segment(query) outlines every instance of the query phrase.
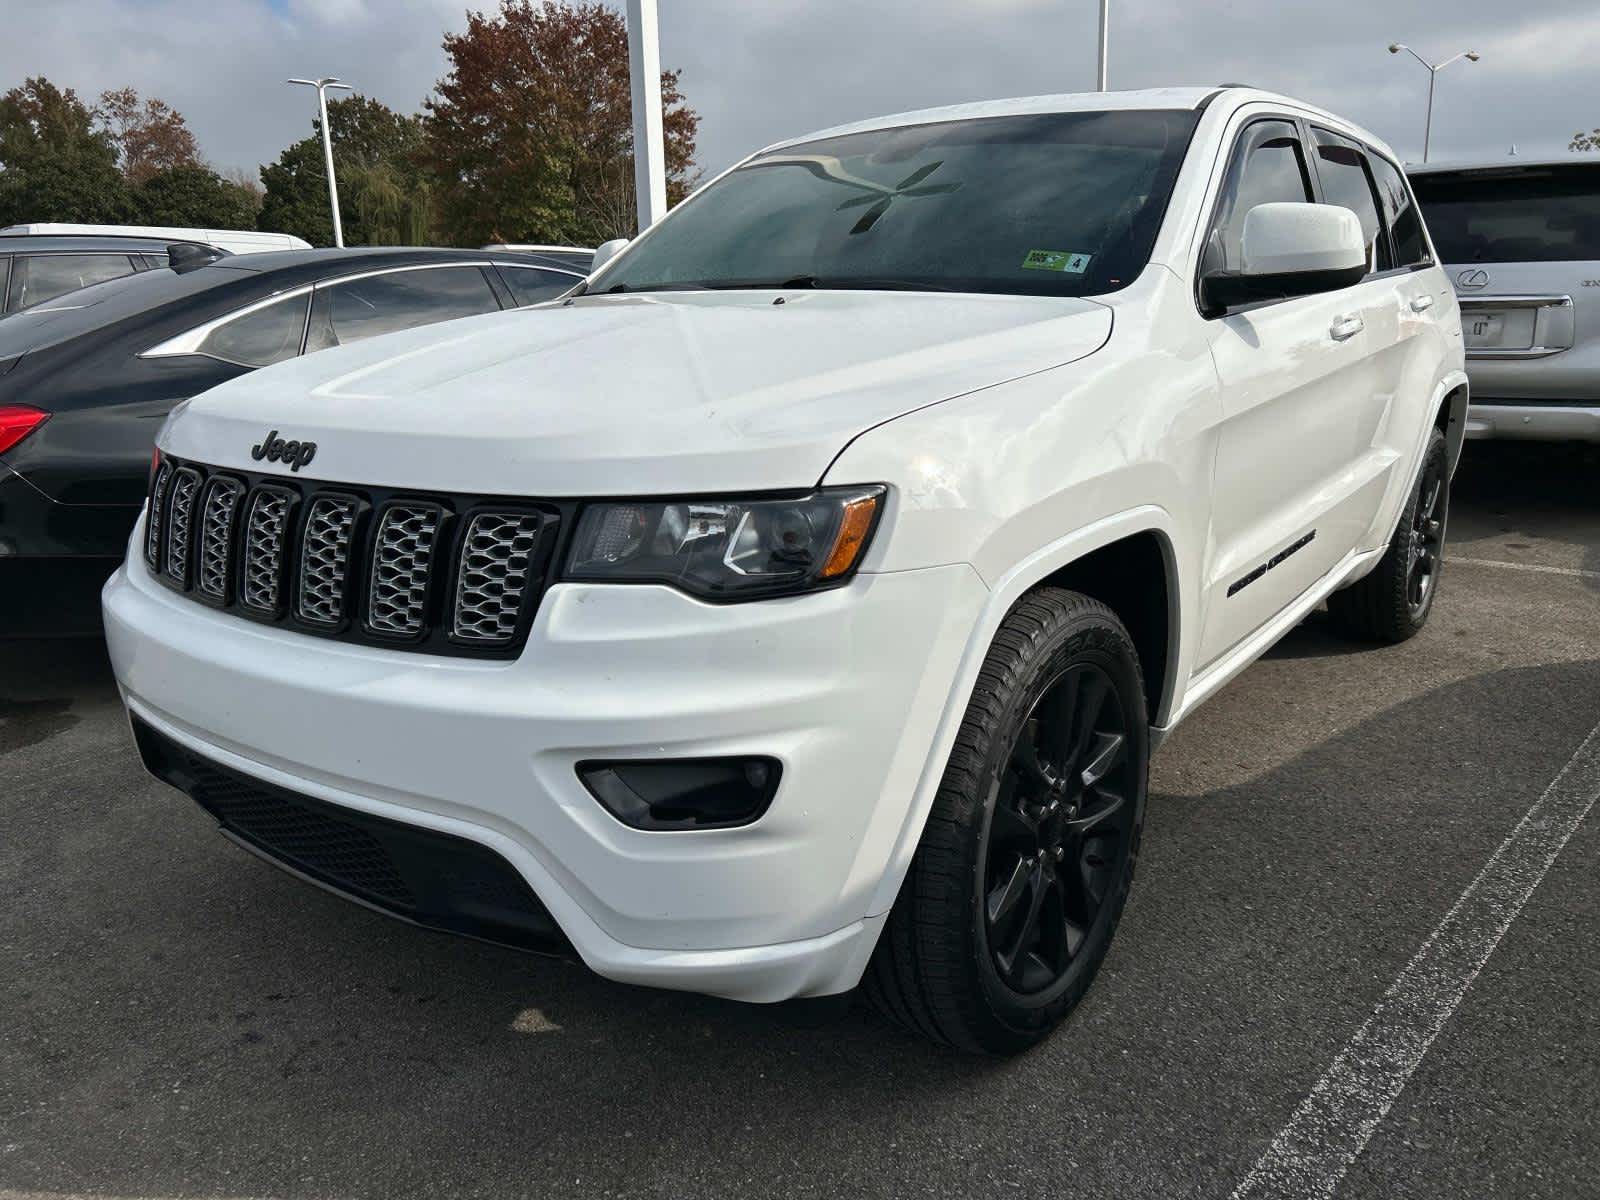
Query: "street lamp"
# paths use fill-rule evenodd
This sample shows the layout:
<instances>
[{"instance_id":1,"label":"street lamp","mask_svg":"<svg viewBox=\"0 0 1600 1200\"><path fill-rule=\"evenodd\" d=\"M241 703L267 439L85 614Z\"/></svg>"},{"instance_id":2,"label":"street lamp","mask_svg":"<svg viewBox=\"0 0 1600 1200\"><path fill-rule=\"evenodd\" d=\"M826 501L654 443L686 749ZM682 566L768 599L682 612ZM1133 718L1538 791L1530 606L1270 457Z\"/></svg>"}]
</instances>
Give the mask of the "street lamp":
<instances>
[{"instance_id":1,"label":"street lamp","mask_svg":"<svg viewBox=\"0 0 1600 1200\"><path fill-rule=\"evenodd\" d=\"M325 156L325 161L331 210L334 241L336 247L343 247L342 227L332 152L331 137L326 98L326 91L330 88L353 90L352 86L344 83L335 77L324 77L317 80L294 78L287 82L316 88L318 94L321 130Z\"/></svg>"},{"instance_id":2,"label":"street lamp","mask_svg":"<svg viewBox=\"0 0 1600 1200\"><path fill-rule=\"evenodd\" d=\"M1392 54L1397 54L1403 50L1410 54L1430 72L1430 77L1427 108L1423 162L1428 162L1431 134L1431 121L1435 80L1438 72L1456 61L1463 59L1473 62L1479 61L1480 56L1476 51L1468 50L1460 53L1436 65L1429 62L1405 44L1396 43L1388 45L1388 51Z\"/></svg>"},{"instance_id":3,"label":"street lamp","mask_svg":"<svg viewBox=\"0 0 1600 1200\"><path fill-rule=\"evenodd\" d=\"M1108 54L1109 8L1110 0L1099 0L1097 91L1104 92L1108 90Z\"/></svg>"}]
</instances>

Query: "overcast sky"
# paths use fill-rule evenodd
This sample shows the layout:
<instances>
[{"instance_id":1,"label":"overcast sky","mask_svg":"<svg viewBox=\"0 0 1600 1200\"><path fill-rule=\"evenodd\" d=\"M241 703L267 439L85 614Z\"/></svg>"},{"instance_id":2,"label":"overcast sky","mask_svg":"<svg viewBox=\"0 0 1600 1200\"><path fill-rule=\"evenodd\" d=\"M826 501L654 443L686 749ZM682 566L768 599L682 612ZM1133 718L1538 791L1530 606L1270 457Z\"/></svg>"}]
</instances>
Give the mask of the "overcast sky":
<instances>
[{"instance_id":1,"label":"overcast sky","mask_svg":"<svg viewBox=\"0 0 1600 1200\"><path fill-rule=\"evenodd\" d=\"M1433 158L1502 157L1515 142L1521 155L1562 154L1574 131L1600 126L1600 7L1591 0L1343 0L1327 4L1302 0L1113 0L1110 73L1112 87L1240 81L1301 96L1370 127L1407 158L1420 158L1427 74L1410 56L1385 53L1389 41L1405 41L1434 61L1471 47L1484 55L1480 63L1459 62L1438 75ZM683 70L682 90L702 115L699 162L710 173L772 140L852 119L937 104L1093 87L1096 0L660 0L663 64ZM414 111L444 72L441 34L464 25L463 9L493 7L496 0L0 0L0 88L40 73L92 100L103 89L128 84L183 111L207 158L220 167L256 167L309 130L312 94L283 84L288 75L338 74L394 108Z\"/></svg>"}]
</instances>

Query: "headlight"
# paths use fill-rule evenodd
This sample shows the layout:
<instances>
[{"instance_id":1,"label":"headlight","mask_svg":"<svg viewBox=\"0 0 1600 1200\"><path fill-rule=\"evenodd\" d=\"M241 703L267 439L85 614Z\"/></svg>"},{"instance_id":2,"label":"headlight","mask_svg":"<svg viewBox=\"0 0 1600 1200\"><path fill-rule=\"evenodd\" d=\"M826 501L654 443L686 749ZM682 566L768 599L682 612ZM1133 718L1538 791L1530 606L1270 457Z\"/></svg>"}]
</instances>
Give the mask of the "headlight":
<instances>
[{"instance_id":1,"label":"headlight","mask_svg":"<svg viewBox=\"0 0 1600 1200\"><path fill-rule=\"evenodd\" d=\"M823 489L800 497L730 500L635 501L592 504L584 507L562 576L572 580L664 583L709 600L756 599L832 586L848 580L858 566L878 519L886 489L877 486Z\"/></svg>"}]
</instances>

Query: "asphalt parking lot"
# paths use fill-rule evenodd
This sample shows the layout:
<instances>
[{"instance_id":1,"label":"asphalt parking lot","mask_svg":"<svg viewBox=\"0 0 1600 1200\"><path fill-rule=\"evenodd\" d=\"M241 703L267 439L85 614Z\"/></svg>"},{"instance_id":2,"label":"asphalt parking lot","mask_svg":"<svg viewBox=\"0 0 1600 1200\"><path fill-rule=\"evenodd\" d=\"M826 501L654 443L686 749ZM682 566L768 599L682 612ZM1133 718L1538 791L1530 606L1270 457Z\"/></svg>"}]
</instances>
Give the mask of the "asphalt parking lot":
<instances>
[{"instance_id":1,"label":"asphalt parking lot","mask_svg":"<svg viewBox=\"0 0 1600 1200\"><path fill-rule=\"evenodd\" d=\"M569 965L413 930L303 886L226 844L196 807L141 772L98 644L0 643L0 1197L175 1197L1056 1195L1230 1197L1514 827L1580 749L1600 714L1600 456L1564 447L1472 445L1458 480L1440 601L1424 634L1398 649L1353 648L1310 620L1182 728L1156 758L1140 878L1106 967L1077 1015L1042 1048L1013 1062L978 1061L930 1049L858 1011L823 1029L794 1029L761 1009L607 984ZM1589 815L1550 865L1336 1188L1341 1198L1599 1196L1600 815Z\"/></svg>"}]
</instances>

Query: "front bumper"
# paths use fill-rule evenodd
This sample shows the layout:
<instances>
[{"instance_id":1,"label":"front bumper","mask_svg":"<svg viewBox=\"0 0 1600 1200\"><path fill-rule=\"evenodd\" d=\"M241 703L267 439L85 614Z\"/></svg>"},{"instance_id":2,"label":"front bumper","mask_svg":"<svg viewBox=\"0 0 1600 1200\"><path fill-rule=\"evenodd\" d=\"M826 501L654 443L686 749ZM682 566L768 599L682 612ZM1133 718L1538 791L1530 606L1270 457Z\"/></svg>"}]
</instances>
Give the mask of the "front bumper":
<instances>
[{"instance_id":1,"label":"front bumper","mask_svg":"<svg viewBox=\"0 0 1600 1200\"><path fill-rule=\"evenodd\" d=\"M246 622L173 593L152 579L137 555L109 581L103 596L108 645L123 696L133 717L202 758L271 785L349 809L477 843L510 862L587 965L613 979L763 1001L844 991L859 979L885 914L868 910L894 856L966 643L987 592L967 565L859 577L844 589L785 600L715 607L663 587L557 585L545 595L524 653L509 663L461 660L338 643ZM782 784L766 816L744 829L644 833L616 822L582 787L573 766L583 759L771 754L783 763Z\"/></svg>"},{"instance_id":2,"label":"front bumper","mask_svg":"<svg viewBox=\"0 0 1600 1200\"><path fill-rule=\"evenodd\" d=\"M1469 406L1465 436L1470 439L1519 439L1553 441L1573 440L1600 443L1600 404L1543 403L1510 401L1490 404L1474 403Z\"/></svg>"}]
</instances>

